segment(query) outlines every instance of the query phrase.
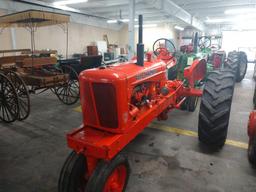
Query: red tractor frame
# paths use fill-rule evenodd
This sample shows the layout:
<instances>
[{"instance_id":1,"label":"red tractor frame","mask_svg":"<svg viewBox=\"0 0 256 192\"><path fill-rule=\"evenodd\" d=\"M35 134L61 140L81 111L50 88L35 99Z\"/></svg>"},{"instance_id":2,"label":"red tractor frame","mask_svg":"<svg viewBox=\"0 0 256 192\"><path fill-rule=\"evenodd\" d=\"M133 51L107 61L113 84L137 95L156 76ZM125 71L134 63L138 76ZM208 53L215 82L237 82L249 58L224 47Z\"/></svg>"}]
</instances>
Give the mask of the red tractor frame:
<instances>
[{"instance_id":1,"label":"red tractor frame","mask_svg":"<svg viewBox=\"0 0 256 192\"><path fill-rule=\"evenodd\" d=\"M74 192L78 191L95 192L120 192L125 191L130 172L130 168L127 158L121 152L124 147L143 131L146 126L156 118L159 120L167 120L169 110L178 109L188 97L194 96L199 97L203 96L203 91L194 87L194 83L203 79L206 73L206 60L195 60L191 67L185 69L184 75L188 83L186 86L185 81L177 80L167 80L167 73L168 69L176 65L176 59L172 53L168 52L164 49L160 49L158 55L155 59L151 53L147 53L146 61L144 61L144 46L142 43L142 15L139 18L139 43L137 46L137 58L125 63L101 67L84 71L80 75L80 90L83 115L83 123L81 127L74 130L67 134L67 138L68 146L74 150L67 159L61 171L59 182L59 192ZM221 147L225 142L234 84L234 76L232 72L227 71L224 73L219 71L209 76L208 84L206 83L201 105L201 110L199 118L199 138L204 144L214 147ZM220 130L217 136L212 130L216 128ZM224 87L220 84L223 81L228 84ZM221 111L224 105L226 111ZM214 117L217 123L212 122ZM224 94L225 98L219 96ZM215 93L214 97L209 97ZM222 116L218 116L221 112Z\"/></svg>"},{"instance_id":2,"label":"red tractor frame","mask_svg":"<svg viewBox=\"0 0 256 192\"><path fill-rule=\"evenodd\" d=\"M248 146L248 159L250 163L251 163L253 167L256 167L256 110L255 110L251 112L249 117L248 126L249 145Z\"/></svg>"}]
</instances>

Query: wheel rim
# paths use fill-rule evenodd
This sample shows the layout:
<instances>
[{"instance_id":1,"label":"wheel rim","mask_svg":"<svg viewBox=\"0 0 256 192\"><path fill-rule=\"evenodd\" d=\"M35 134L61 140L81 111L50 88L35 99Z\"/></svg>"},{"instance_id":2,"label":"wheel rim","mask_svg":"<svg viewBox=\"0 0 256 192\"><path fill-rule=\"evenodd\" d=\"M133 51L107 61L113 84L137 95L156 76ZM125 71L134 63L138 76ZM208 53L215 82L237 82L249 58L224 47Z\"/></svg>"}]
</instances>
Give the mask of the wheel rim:
<instances>
[{"instance_id":1,"label":"wheel rim","mask_svg":"<svg viewBox=\"0 0 256 192\"><path fill-rule=\"evenodd\" d=\"M126 166L122 164L115 168L111 174L108 178L104 186L103 192L122 192L124 188L127 176L127 170Z\"/></svg>"},{"instance_id":2,"label":"wheel rim","mask_svg":"<svg viewBox=\"0 0 256 192\"><path fill-rule=\"evenodd\" d=\"M20 121L25 119L29 116L30 110L30 100L29 93L26 86L24 82L15 72L9 71L7 74L7 75L13 84L17 93L19 102L19 111L18 120L20 120Z\"/></svg>"},{"instance_id":3,"label":"wheel rim","mask_svg":"<svg viewBox=\"0 0 256 192\"><path fill-rule=\"evenodd\" d=\"M0 75L0 83L1 81L0 88L0 98L0 119L5 122L10 123L16 120L18 116L19 106L19 104L17 94L13 85L9 79L5 76L1 74Z\"/></svg>"}]
</instances>

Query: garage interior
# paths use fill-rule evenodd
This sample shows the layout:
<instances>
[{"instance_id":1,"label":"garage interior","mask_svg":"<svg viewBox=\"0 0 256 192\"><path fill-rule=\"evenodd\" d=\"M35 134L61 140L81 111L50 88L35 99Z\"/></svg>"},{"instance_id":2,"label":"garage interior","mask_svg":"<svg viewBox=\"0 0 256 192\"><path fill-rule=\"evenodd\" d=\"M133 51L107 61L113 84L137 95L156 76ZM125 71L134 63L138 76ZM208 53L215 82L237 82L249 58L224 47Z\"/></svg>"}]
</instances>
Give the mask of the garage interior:
<instances>
[{"instance_id":1,"label":"garage interior","mask_svg":"<svg viewBox=\"0 0 256 192\"><path fill-rule=\"evenodd\" d=\"M105 70L107 65L131 61L133 66L140 59L137 47L140 26L138 16L143 15L143 37L145 66L149 61L147 52L153 52L152 48L155 41L161 38L165 38L175 46L176 52L180 52L180 48L195 43L195 36L204 37L211 37L211 43L220 47L216 48L227 53L225 63L232 62L228 53L234 51L247 53L247 70L243 79L239 82L234 83L234 90L228 128L227 139L224 146L217 150L211 150L198 141L198 128L200 112L200 97L194 112L183 110L171 110L168 114L168 119L164 121L158 121L156 115L153 121L123 148L122 152L128 157L129 165L131 170L126 188L99 190L92 190L87 192L98 192L102 191L111 192L121 191L134 192L231 192L252 192L256 190L255 168L248 160L248 143L253 137L247 133L249 115L254 110L255 73L254 68L256 57L256 22L256 0L232 0L228 1L208 0L62 0L0 0L0 59L9 54L13 50L31 50L32 55L38 50L42 50L44 54L56 52L57 60L66 59L71 62L88 62L91 68L95 67L96 60L86 60L89 56L101 57L99 69ZM56 192L77 192L82 190L69 187L60 189L60 176L65 162L72 149L67 146L67 134L75 128L81 127L86 115L84 111L82 97L75 104L69 105L57 98L57 89L50 87L46 90L29 90L30 104L30 114L25 120L6 123L0 120L0 191L7 192ZM39 27L35 29L33 42L30 31L25 27L18 27L2 25L2 16L23 12L29 10L34 10L56 13L70 17L66 29L64 24ZM102 101L107 103L109 98L102 95ZM207 79L206 75L206 83L201 86L202 91L206 87ZM4 99L0 99L0 104L4 105ZM88 73L79 71L81 76ZM256 141L254 152L256 156ZM32 57L32 64L36 57ZM177 58L178 53L172 56ZM31 44L36 46L31 49ZM0 85L3 92L4 86ZM137 59L133 58L138 54ZM213 45L211 49L216 49ZM18 55L15 51L13 55ZM0 74L2 69L0 64Z\"/></svg>"}]
</instances>

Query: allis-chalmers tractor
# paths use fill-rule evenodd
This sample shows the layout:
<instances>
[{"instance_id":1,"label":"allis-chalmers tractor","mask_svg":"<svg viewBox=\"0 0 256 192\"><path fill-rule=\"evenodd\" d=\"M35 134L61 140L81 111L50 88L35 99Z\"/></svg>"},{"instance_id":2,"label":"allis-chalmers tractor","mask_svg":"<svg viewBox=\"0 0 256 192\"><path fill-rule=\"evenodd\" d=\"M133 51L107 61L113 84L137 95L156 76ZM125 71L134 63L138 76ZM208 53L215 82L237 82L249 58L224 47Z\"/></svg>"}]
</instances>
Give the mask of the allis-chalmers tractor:
<instances>
[{"instance_id":1,"label":"allis-chalmers tractor","mask_svg":"<svg viewBox=\"0 0 256 192\"><path fill-rule=\"evenodd\" d=\"M137 46L137 58L125 63L107 66L102 66L98 68L83 71L80 75L80 90L83 115L83 122L82 126L67 134L67 139L68 145L73 151L67 159L62 169L59 180L59 192L76 192L80 191L93 192L121 192L125 191L130 173L130 167L127 159L122 151L126 145L130 142L140 133L156 118L160 121L168 119L168 111L175 109L179 109L182 104L190 96L201 97L201 102L199 118L199 140L204 144L215 149L222 147L226 140L228 124L234 86L234 76L232 72L228 71L218 71L210 74L205 84L204 91L194 87L194 82L203 79L206 72L206 64L205 60L195 60L191 66L185 69L184 74L187 82L180 80L168 80L166 71L176 65L176 59L173 54L162 47L158 49L158 53L155 59L151 53L147 53L144 60L144 46L142 43L142 17L140 14L139 19L139 43Z\"/></svg>"}]
</instances>

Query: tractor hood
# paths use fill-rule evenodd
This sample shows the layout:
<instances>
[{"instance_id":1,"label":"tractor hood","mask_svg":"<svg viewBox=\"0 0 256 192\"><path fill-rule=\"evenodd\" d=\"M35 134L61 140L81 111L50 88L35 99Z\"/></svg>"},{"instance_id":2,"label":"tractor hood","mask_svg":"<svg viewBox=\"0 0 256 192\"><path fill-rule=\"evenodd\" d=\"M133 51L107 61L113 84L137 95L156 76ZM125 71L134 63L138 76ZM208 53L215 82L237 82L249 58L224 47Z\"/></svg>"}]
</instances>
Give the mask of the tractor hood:
<instances>
[{"instance_id":1,"label":"tractor hood","mask_svg":"<svg viewBox=\"0 0 256 192\"><path fill-rule=\"evenodd\" d=\"M156 60L152 62L145 62L143 67L136 64L136 59L135 61L104 66L98 67L100 68L91 69L83 71L80 75L80 79L84 79L84 78L90 81L97 82L101 82L110 83L117 80L130 80L136 82L147 79L148 78L157 74L157 73L161 73L165 71L167 66L164 62L160 60Z\"/></svg>"}]
</instances>

